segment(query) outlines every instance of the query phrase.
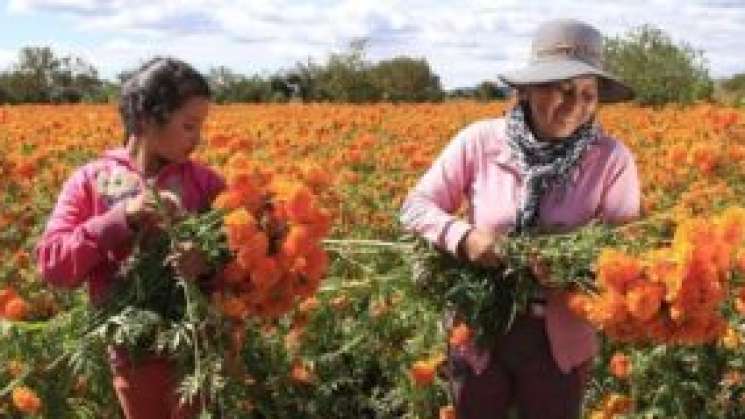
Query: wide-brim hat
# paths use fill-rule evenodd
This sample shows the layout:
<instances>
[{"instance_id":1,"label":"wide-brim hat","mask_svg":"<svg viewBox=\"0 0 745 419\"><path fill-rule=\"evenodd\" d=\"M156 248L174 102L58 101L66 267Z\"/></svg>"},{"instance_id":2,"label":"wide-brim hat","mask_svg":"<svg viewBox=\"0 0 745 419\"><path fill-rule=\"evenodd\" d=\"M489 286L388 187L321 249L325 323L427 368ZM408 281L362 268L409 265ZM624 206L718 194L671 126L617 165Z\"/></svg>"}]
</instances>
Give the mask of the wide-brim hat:
<instances>
[{"instance_id":1,"label":"wide-brim hat","mask_svg":"<svg viewBox=\"0 0 745 419\"><path fill-rule=\"evenodd\" d=\"M526 67L499 75L500 79L509 86L515 88L570 79L575 77L591 75L598 77L599 85L599 101L607 103L629 100L635 96L633 90L617 77L604 70L602 36L598 30L586 23L571 19L559 19L544 23L537 30L532 41L530 61Z\"/></svg>"}]
</instances>

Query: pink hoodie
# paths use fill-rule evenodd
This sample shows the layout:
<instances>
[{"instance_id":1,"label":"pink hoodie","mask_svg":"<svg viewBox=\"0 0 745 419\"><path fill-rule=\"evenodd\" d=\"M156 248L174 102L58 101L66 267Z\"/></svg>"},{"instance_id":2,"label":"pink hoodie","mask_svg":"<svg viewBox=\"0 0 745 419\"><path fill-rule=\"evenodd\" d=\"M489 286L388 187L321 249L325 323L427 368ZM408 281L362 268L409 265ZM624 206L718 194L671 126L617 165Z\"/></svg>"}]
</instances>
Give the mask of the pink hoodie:
<instances>
[{"instance_id":1,"label":"pink hoodie","mask_svg":"<svg viewBox=\"0 0 745 419\"><path fill-rule=\"evenodd\" d=\"M43 279L56 286L74 288L87 281L89 294L94 305L106 297L112 279L122 261L129 254L133 233L128 226L125 216L125 201L139 193L144 183L143 175L138 171L124 148L107 151L102 157L79 168L65 183L43 234L36 248L37 263ZM215 197L224 188L224 182L218 174L199 164L190 161L185 163L168 165L161 170L155 179L155 184L161 189L170 190L180 197L182 206L188 211L195 212L207 209Z\"/></svg>"},{"instance_id":2,"label":"pink hoodie","mask_svg":"<svg viewBox=\"0 0 745 419\"><path fill-rule=\"evenodd\" d=\"M411 191L401 210L401 220L404 226L450 252L455 253L459 242L474 227L507 234L514 226L516 211L525 194L524 175L505 141L505 119L478 121L462 130L447 147ZM638 217L640 209L640 190L636 166L632 155L622 143L602 134L597 143L590 147L583 157L564 196L551 192L541 200L540 222L545 225L561 226L568 230L584 225L596 218L608 223L620 223ZM545 323L553 357L562 371L567 372L591 357L598 347L592 326L577 317L568 309L562 292L548 292ZM482 371L488 364L488 354L471 348L463 354L477 372ZM468 204L467 221L453 214L465 200Z\"/></svg>"}]
</instances>

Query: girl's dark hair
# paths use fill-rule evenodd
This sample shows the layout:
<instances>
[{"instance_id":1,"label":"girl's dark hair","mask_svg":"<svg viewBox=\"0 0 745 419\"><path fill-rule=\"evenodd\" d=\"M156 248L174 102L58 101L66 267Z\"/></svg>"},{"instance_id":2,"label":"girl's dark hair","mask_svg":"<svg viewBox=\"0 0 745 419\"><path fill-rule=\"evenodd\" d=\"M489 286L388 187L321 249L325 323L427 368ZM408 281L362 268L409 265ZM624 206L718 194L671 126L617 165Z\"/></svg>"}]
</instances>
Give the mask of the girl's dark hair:
<instances>
[{"instance_id":1,"label":"girl's dark hair","mask_svg":"<svg viewBox=\"0 0 745 419\"><path fill-rule=\"evenodd\" d=\"M210 89L206 78L197 71L190 65L180 60L168 57L157 57L148 61L135 71L122 84L119 108L120 114L125 130L125 143L131 135L141 134L142 122L149 119L161 126L166 124L173 112L177 110L193 97L210 97Z\"/></svg>"}]
</instances>

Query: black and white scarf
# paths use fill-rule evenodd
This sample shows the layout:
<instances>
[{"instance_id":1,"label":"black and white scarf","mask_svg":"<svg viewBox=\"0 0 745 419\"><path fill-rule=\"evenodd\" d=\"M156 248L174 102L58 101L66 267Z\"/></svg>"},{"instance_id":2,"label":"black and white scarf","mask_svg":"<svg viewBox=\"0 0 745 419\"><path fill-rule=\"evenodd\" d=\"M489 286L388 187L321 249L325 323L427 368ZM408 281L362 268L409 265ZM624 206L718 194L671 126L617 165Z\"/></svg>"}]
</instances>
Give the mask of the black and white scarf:
<instances>
[{"instance_id":1,"label":"black and white scarf","mask_svg":"<svg viewBox=\"0 0 745 419\"><path fill-rule=\"evenodd\" d=\"M532 132L527 120L528 104L521 103L512 110L507 116L506 135L508 144L513 154L517 159L525 174L526 190L523 201L517 212L515 229L514 234L520 234L538 226L541 199L550 188L565 188L579 162L587 148L598 138L599 128L592 120L580 126L570 137L559 140L539 140Z\"/></svg>"}]
</instances>

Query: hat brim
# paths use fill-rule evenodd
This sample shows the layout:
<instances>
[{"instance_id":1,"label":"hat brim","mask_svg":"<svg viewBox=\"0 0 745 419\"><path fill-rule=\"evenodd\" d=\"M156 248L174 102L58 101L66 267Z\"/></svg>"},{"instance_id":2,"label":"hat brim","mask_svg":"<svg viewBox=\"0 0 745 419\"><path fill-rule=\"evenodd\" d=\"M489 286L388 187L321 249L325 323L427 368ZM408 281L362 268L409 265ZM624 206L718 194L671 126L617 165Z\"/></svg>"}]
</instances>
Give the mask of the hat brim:
<instances>
[{"instance_id":1,"label":"hat brim","mask_svg":"<svg viewBox=\"0 0 745 419\"><path fill-rule=\"evenodd\" d=\"M499 75L499 79L511 87L518 87L564 80L580 76L593 75L599 77L599 100L604 103L610 103L630 100L634 98L634 91L627 85L614 76L593 66L578 60L562 60L558 61L552 61L538 62L521 69Z\"/></svg>"}]
</instances>

